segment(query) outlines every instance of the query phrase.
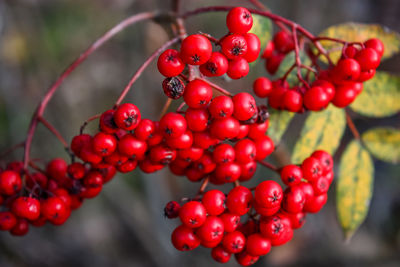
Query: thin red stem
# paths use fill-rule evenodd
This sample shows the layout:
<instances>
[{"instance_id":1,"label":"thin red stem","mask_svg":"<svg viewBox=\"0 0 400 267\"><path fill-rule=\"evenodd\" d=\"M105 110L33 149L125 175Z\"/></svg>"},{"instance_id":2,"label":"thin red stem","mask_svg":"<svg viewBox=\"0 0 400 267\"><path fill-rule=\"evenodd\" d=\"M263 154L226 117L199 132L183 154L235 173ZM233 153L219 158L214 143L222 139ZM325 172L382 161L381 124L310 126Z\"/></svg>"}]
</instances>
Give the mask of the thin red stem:
<instances>
[{"instance_id":1,"label":"thin red stem","mask_svg":"<svg viewBox=\"0 0 400 267\"><path fill-rule=\"evenodd\" d=\"M172 99L170 98L168 98L165 103L161 112L159 118L160 119L165 115L172 102Z\"/></svg>"},{"instance_id":2,"label":"thin red stem","mask_svg":"<svg viewBox=\"0 0 400 267\"><path fill-rule=\"evenodd\" d=\"M101 117L101 114L97 114L89 118L84 122L80 128L80 134L82 134L87 125L92 121L97 119Z\"/></svg>"},{"instance_id":3,"label":"thin red stem","mask_svg":"<svg viewBox=\"0 0 400 267\"><path fill-rule=\"evenodd\" d=\"M175 37L169 41L164 44L153 53L139 68L133 75L124 89L121 93L119 97L114 106L115 107L117 107L123 100L124 99L134 83L140 77L143 72L158 55L167 48L175 43L179 41L180 37Z\"/></svg>"},{"instance_id":4,"label":"thin red stem","mask_svg":"<svg viewBox=\"0 0 400 267\"><path fill-rule=\"evenodd\" d=\"M24 159L24 169L27 170L32 141L36 130L37 125L39 121L38 118L42 116L49 102L57 90L66 78L84 61L95 51L110 39L118 33L127 27L133 24L143 20L155 18L158 14L158 12L144 12L129 17L118 24L112 28L108 31L96 41L75 60L58 78L54 83L48 90L38 105L30 123L25 144Z\"/></svg>"},{"instance_id":5,"label":"thin red stem","mask_svg":"<svg viewBox=\"0 0 400 267\"><path fill-rule=\"evenodd\" d=\"M258 161L258 163L276 172L278 172L278 168L272 164L265 161Z\"/></svg>"},{"instance_id":6,"label":"thin red stem","mask_svg":"<svg viewBox=\"0 0 400 267\"><path fill-rule=\"evenodd\" d=\"M299 44L297 36L297 26L295 23L292 28L292 34L294 43L295 57L295 61L297 69L297 77L302 84L308 88L309 88L309 84L303 79L301 72L301 64L302 66L299 50Z\"/></svg>"},{"instance_id":7,"label":"thin red stem","mask_svg":"<svg viewBox=\"0 0 400 267\"><path fill-rule=\"evenodd\" d=\"M346 109L346 118L347 124L349 127L352 133L357 140L361 139L360 138L360 134L357 129L351 117L348 113Z\"/></svg>"},{"instance_id":8,"label":"thin red stem","mask_svg":"<svg viewBox=\"0 0 400 267\"><path fill-rule=\"evenodd\" d=\"M210 35L211 34L204 33L200 31L199 34L202 35L208 39L212 42L216 44L217 45L219 44L220 40Z\"/></svg>"},{"instance_id":9,"label":"thin red stem","mask_svg":"<svg viewBox=\"0 0 400 267\"><path fill-rule=\"evenodd\" d=\"M213 83L210 81L204 78L198 77L195 79L201 80L207 83L212 87L216 89L218 91L225 95L229 96L233 96L232 95L229 91L214 83Z\"/></svg>"},{"instance_id":10,"label":"thin red stem","mask_svg":"<svg viewBox=\"0 0 400 267\"><path fill-rule=\"evenodd\" d=\"M48 130L54 134L67 150L69 148L68 144L62 136L58 131L58 129L57 131L53 125L52 125L46 120L42 117L39 117L38 119Z\"/></svg>"},{"instance_id":11,"label":"thin red stem","mask_svg":"<svg viewBox=\"0 0 400 267\"><path fill-rule=\"evenodd\" d=\"M197 194L198 195L199 195L203 194L209 182L209 177L208 177L204 179L201 185Z\"/></svg>"},{"instance_id":12,"label":"thin red stem","mask_svg":"<svg viewBox=\"0 0 400 267\"><path fill-rule=\"evenodd\" d=\"M187 104L185 102L182 102L177 109L176 112L179 113L184 112L182 111L183 107Z\"/></svg>"}]
</instances>

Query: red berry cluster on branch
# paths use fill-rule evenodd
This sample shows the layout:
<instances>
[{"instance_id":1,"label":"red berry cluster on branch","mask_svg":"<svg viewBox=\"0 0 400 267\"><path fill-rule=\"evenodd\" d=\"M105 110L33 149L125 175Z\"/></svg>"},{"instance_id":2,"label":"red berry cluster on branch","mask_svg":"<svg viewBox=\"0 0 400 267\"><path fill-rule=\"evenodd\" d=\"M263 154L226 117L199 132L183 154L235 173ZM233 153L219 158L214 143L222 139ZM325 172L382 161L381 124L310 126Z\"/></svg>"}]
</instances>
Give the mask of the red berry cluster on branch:
<instances>
[{"instance_id":1,"label":"red berry cluster on branch","mask_svg":"<svg viewBox=\"0 0 400 267\"><path fill-rule=\"evenodd\" d=\"M191 200L187 200L182 206L176 201L168 202L165 208L165 215L169 218L175 218L179 217L182 224L173 231L171 238L173 246L180 251L192 250L201 245L207 248L212 248L211 253L214 260L221 263L227 263L233 253L238 263L244 266L248 266L256 262L260 257L269 253L272 246L280 246L291 240L293 235L293 230L301 227L305 222L306 213L315 213L320 211L327 201L327 192L333 180L333 159L327 152L320 150L315 152L300 165L287 165L280 169L281 181L288 186L284 191L278 183L272 180L265 180L252 189L242 186L235 186L226 196L221 190L212 190L201 192Z\"/></svg>"}]
</instances>

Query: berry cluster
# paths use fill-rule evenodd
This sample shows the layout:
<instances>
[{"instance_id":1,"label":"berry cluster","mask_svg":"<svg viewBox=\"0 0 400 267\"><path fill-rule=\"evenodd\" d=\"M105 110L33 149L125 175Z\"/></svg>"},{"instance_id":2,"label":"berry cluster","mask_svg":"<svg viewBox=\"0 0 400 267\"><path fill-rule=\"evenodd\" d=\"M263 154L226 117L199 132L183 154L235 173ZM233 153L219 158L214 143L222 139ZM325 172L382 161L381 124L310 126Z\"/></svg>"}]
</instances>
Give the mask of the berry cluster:
<instances>
[{"instance_id":1,"label":"berry cluster","mask_svg":"<svg viewBox=\"0 0 400 267\"><path fill-rule=\"evenodd\" d=\"M169 49L163 52L159 57L157 65L160 73L166 77L165 83L171 82L178 83L177 78L171 79L181 74L184 69L186 64L193 65L198 65L201 73L205 76L212 77L221 76L226 73L231 79L238 79L247 75L249 71L249 66L248 62L253 62L258 58L260 51L260 41L257 35L247 32L252 28L253 22L252 15L246 8L240 7L236 7L229 12L226 19L226 23L229 30L229 33L219 40L213 40L216 45L220 46L220 51L213 52L211 42L208 37L202 34L195 34L187 37L181 42L180 52L174 49ZM177 99L182 95L181 94L167 94L170 98Z\"/></svg>"},{"instance_id":2,"label":"berry cluster","mask_svg":"<svg viewBox=\"0 0 400 267\"><path fill-rule=\"evenodd\" d=\"M290 87L284 78L275 81L271 81L267 78L261 77L255 80L253 84L254 93L261 98L268 98L268 103L271 108L287 110L293 112L304 112L305 110L318 111L326 108L331 103L337 107L342 108L347 106L352 103L355 99L363 90L363 82L368 80L373 77L383 55L384 49L383 43L378 39L370 39L363 43L352 43L344 45L341 58L336 65L331 65L327 70L319 71L316 79L311 85L305 84ZM263 53L262 57L266 59L266 68L269 73L274 74L287 53L294 49L294 43L292 35L284 31L280 31L275 35L273 40L268 43Z\"/></svg>"},{"instance_id":3,"label":"berry cluster","mask_svg":"<svg viewBox=\"0 0 400 267\"><path fill-rule=\"evenodd\" d=\"M175 201L168 202L165 208L165 215L169 218L175 218L179 217L182 224L173 231L171 238L173 246L180 251L192 250L201 245L207 248L212 248L211 253L214 260L221 263L227 263L233 253L238 263L244 266L248 266L256 262L260 256L268 254L272 246L280 246L290 241L293 235L293 229L299 229L305 222L306 213L315 213L320 211L327 201L327 192L333 179L333 161L331 155L324 151L320 150L314 152L311 156L304 160L301 166L293 165L287 165L280 169L281 180L287 187L284 191L278 183L272 180L265 180L252 189L242 186L235 186L226 196L221 190L210 190L197 196L181 205Z\"/></svg>"}]
</instances>

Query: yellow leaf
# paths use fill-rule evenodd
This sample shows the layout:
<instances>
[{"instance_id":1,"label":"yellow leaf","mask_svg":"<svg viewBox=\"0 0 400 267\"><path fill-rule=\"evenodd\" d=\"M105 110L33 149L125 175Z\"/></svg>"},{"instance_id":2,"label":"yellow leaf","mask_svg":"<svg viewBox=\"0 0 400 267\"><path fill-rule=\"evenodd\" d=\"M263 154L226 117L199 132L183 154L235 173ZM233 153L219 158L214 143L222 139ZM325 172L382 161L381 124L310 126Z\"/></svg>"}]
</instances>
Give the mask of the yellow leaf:
<instances>
[{"instance_id":1,"label":"yellow leaf","mask_svg":"<svg viewBox=\"0 0 400 267\"><path fill-rule=\"evenodd\" d=\"M274 142L276 146L280 141L289 124L293 118L295 114L296 113L284 111L279 111L271 108L269 122L269 127L267 132Z\"/></svg>"},{"instance_id":2,"label":"yellow leaf","mask_svg":"<svg viewBox=\"0 0 400 267\"><path fill-rule=\"evenodd\" d=\"M295 164L299 164L306 158L312 154L315 150L322 149L331 154L334 154L339 144L346 125L345 114L343 109L339 109L331 105L326 110L319 112L312 112L307 118L293 152L292 157L292 162Z\"/></svg>"},{"instance_id":3,"label":"yellow leaf","mask_svg":"<svg viewBox=\"0 0 400 267\"><path fill-rule=\"evenodd\" d=\"M318 35L321 36L341 39L348 42L363 42L371 38L379 38L384 44L385 48L384 52L383 59L391 57L394 54L400 52L400 34L385 27L377 24L369 24L355 23L351 22L336 25L329 27ZM335 62L340 58L342 45L338 43L329 41L321 41L321 44L328 50L336 50L330 53L331 58ZM321 57L321 60L326 61L325 57Z\"/></svg>"},{"instance_id":4,"label":"yellow leaf","mask_svg":"<svg viewBox=\"0 0 400 267\"><path fill-rule=\"evenodd\" d=\"M339 174L336 187L337 191L336 205L339 222L347 239L351 237L365 219L368 212L373 191L373 177L374 169L373 162L370 155L361 145L358 140L353 140L347 147L343 154L340 163Z\"/></svg>"},{"instance_id":5,"label":"yellow leaf","mask_svg":"<svg viewBox=\"0 0 400 267\"><path fill-rule=\"evenodd\" d=\"M252 14L253 20L253 24L252 29L248 32L255 34L259 37L261 45L261 54L268 41L271 40L272 32L272 25L271 20L267 18L259 15Z\"/></svg>"},{"instance_id":6,"label":"yellow leaf","mask_svg":"<svg viewBox=\"0 0 400 267\"><path fill-rule=\"evenodd\" d=\"M362 140L369 151L372 155L380 160L392 163L400 163L400 131L394 128L384 127L378 127L369 130L362 134Z\"/></svg>"},{"instance_id":7,"label":"yellow leaf","mask_svg":"<svg viewBox=\"0 0 400 267\"><path fill-rule=\"evenodd\" d=\"M394 76L389 74L385 72L377 72L374 77L374 78L364 83L364 87L363 91L357 98L350 106L353 110L365 116L374 117L381 117L390 116L395 114L400 111L400 77Z\"/></svg>"}]
</instances>

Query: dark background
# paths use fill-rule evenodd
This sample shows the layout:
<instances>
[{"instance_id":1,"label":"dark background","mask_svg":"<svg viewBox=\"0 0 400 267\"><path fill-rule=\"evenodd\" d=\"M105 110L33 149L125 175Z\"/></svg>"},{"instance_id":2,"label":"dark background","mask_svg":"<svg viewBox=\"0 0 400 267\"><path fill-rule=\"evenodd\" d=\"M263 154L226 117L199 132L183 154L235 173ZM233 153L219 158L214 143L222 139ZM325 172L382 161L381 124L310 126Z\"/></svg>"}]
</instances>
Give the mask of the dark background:
<instances>
[{"instance_id":1,"label":"dark background","mask_svg":"<svg viewBox=\"0 0 400 267\"><path fill-rule=\"evenodd\" d=\"M167 201L195 195L199 184L193 184L164 170L148 176L137 171L130 174L119 175L105 187L101 195L95 199L86 201L81 209L74 212L68 222L61 227L48 226L31 230L26 237L13 237L7 233L0 233L0 266L219 266L211 259L209 249L199 248L192 252L182 253L175 250L169 242L170 234L178 222L164 219L162 209ZM2 151L24 139L33 110L47 88L71 61L100 35L117 23L131 14L153 9L168 10L171 4L165 0L81 0L77 1L57 0L1 0L0 5L0 147ZM281 247L274 247L269 255L260 260L255 266L400 266L400 167L375 161L374 195L367 219L349 244L345 244L335 215L335 189L331 190L328 205L318 214L308 216L306 225L296 232L292 241ZM130 77L147 56L169 38L162 28L154 22L143 22L125 30L99 50L83 64L66 80L48 107L45 116L70 141L85 119L111 107ZM292 19L316 34L331 25L350 21L382 24L400 32L400 1L392 0L377 1L368 0L273 0L264 2L276 13ZM153 63L135 85L125 100L138 105L145 117L156 119L166 98L160 91L162 78ZM33 157L46 160L61 155L66 156L61 145L42 127L38 128L33 148ZM200 30L220 37L225 33L224 14L215 13L192 18L186 22L189 34ZM399 116L382 119L369 119L356 116L356 124L361 131L379 125L399 125ZM182 2L185 11L207 5L248 5L247 1L203 1L187 0ZM247 78L236 83L224 84L232 90L250 90L250 80L259 75L265 75L262 64L258 64ZM290 148L299 131L300 123L304 118L300 116L285 135L286 142ZM382 63L382 69L400 75L399 55ZM252 183L276 176L260 168ZM336 155L336 161L352 137L347 129L343 142ZM22 151L11 154L12 159L21 159ZM94 122L88 130L93 132L97 126ZM233 258L227 266L237 266Z\"/></svg>"}]
</instances>

